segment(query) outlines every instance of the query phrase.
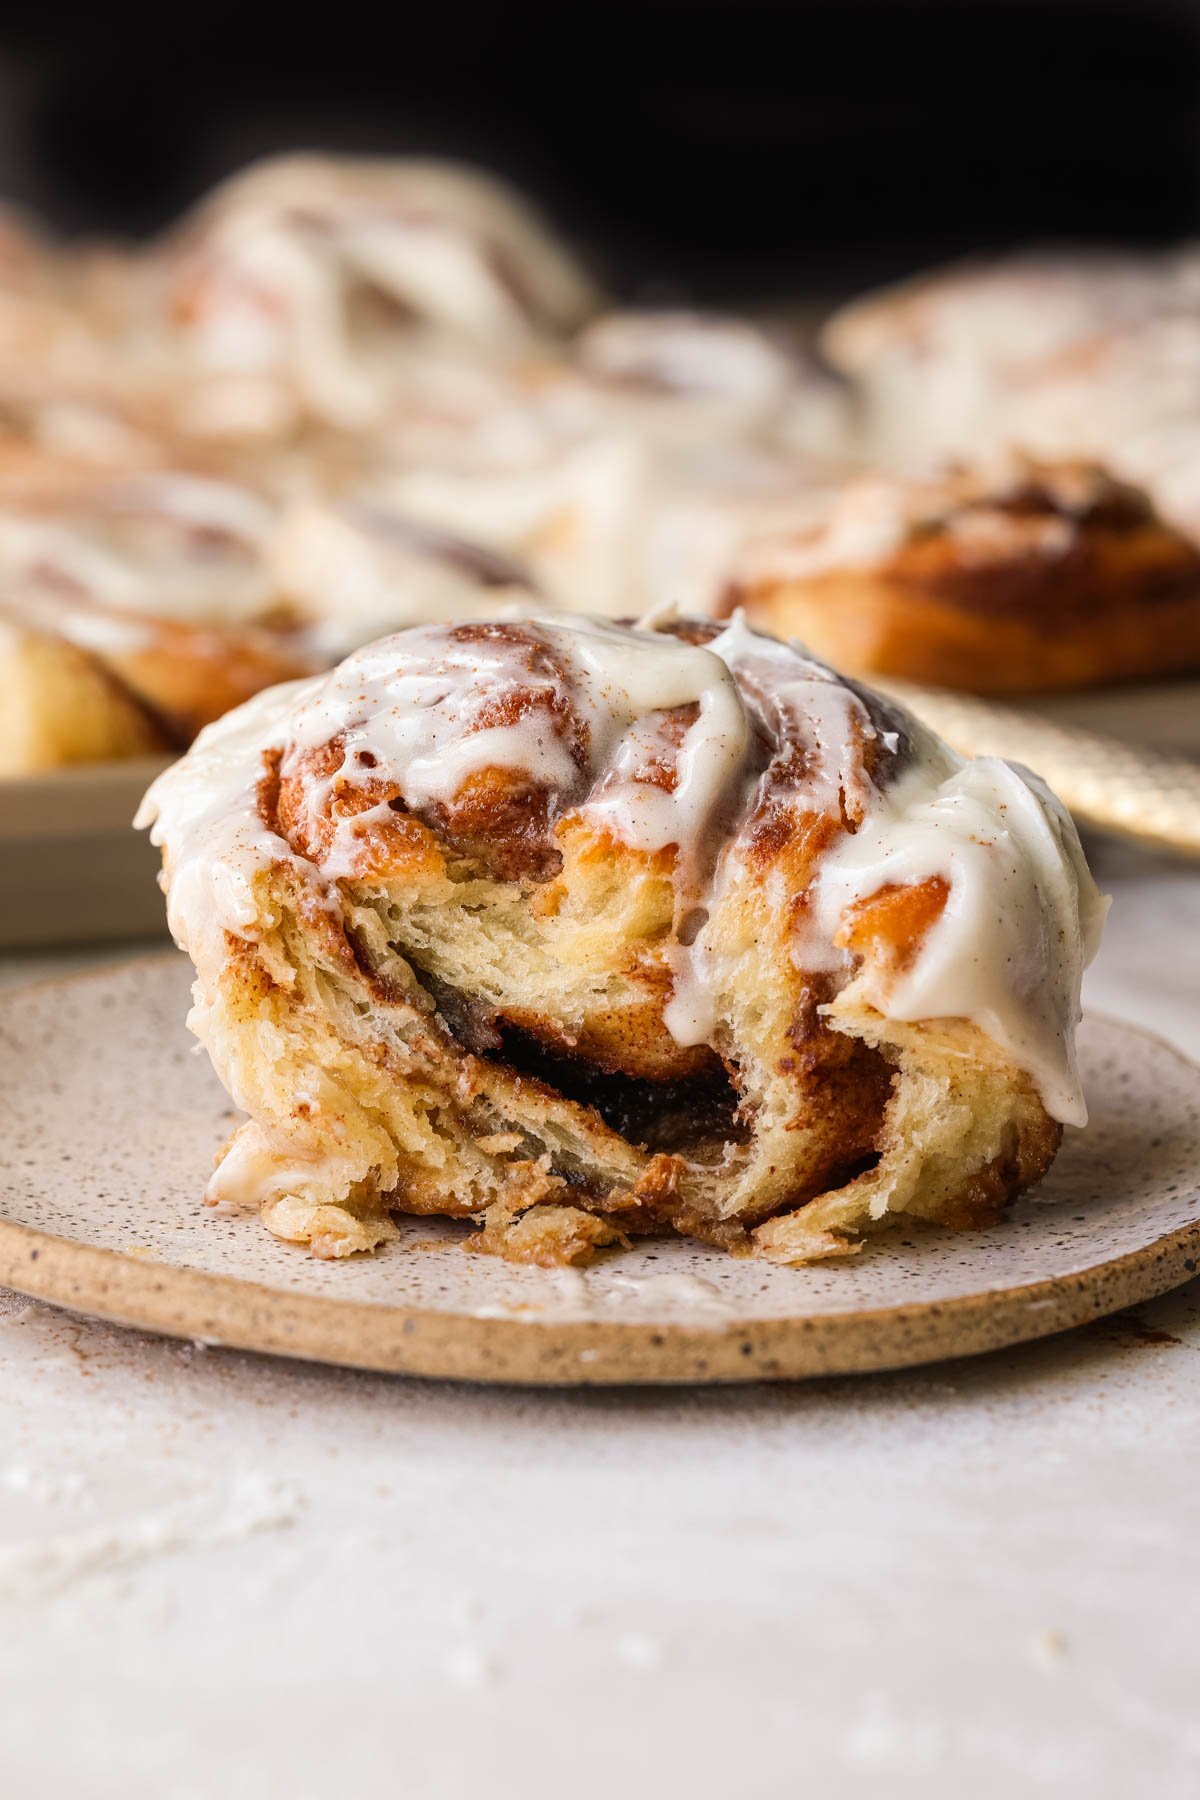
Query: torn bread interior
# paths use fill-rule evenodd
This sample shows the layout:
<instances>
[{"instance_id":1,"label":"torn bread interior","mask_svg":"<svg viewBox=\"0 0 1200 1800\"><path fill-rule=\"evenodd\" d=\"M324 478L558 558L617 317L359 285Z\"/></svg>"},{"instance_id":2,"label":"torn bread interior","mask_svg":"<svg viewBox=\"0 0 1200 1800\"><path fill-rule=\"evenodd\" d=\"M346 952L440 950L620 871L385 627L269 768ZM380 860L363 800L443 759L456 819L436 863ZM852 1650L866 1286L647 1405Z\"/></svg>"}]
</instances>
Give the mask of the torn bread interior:
<instances>
[{"instance_id":1,"label":"torn bread interior","mask_svg":"<svg viewBox=\"0 0 1200 1800\"><path fill-rule=\"evenodd\" d=\"M477 1247L542 1264L585 1261L597 1248L669 1231L788 1264L845 1253L897 1214L983 1227L1051 1164L1064 1125L1085 1119L1072 1050L1082 973L1104 914L1068 817L1036 776L994 760L962 761L901 712L786 643L731 623L659 617L639 627L533 617L405 630L352 654L333 672L261 694L215 725L151 789L140 816L162 848L172 930L197 967L192 1026L246 1120L216 1167L209 1198L259 1207L271 1231L332 1257L373 1248L394 1234L396 1214L439 1214L472 1222Z\"/></svg>"}]
</instances>

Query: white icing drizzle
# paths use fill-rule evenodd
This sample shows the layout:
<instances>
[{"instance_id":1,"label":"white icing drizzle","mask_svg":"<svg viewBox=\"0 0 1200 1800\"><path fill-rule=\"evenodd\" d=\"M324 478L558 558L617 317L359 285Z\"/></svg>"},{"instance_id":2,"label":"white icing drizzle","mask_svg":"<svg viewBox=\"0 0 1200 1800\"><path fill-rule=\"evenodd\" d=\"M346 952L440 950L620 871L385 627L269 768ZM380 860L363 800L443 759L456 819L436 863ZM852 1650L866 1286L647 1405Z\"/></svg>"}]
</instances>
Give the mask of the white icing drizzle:
<instances>
[{"instance_id":1,"label":"white icing drizzle","mask_svg":"<svg viewBox=\"0 0 1200 1800\"><path fill-rule=\"evenodd\" d=\"M98 485L33 512L0 511L0 571L7 605L46 619L85 648L122 648L137 620L170 619L204 624L246 622L263 613L271 596L265 555L275 513L265 501L237 485L171 471Z\"/></svg>"},{"instance_id":2,"label":"white icing drizzle","mask_svg":"<svg viewBox=\"0 0 1200 1800\"><path fill-rule=\"evenodd\" d=\"M677 401L721 401L742 422L759 422L772 416L790 397L798 376L794 358L771 342L766 334L743 320L716 315L634 311L610 313L583 332L578 345L578 363L584 375L652 400L656 392Z\"/></svg>"},{"instance_id":3,"label":"white icing drizzle","mask_svg":"<svg viewBox=\"0 0 1200 1800\"><path fill-rule=\"evenodd\" d=\"M495 617L506 600L506 588L525 611L537 597L520 569L459 538L362 505L337 507L302 498L287 509L269 551L269 567L273 588L307 625L313 653L325 663L336 663L349 652L387 633L430 620Z\"/></svg>"},{"instance_id":4,"label":"white icing drizzle","mask_svg":"<svg viewBox=\"0 0 1200 1800\"><path fill-rule=\"evenodd\" d=\"M584 808L590 818L636 848L651 851L672 843L685 852L704 834L724 794L744 764L749 742L749 718L732 676L719 651L688 645L658 634L637 635L621 628L591 622L555 636L559 653L575 657L585 676L581 689L593 748L593 768L608 769ZM635 775L645 748L641 728L658 713L695 704L699 715L686 731L676 759L677 779L672 792L637 780Z\"/></svg>"},{"instance_id":5,"label":"white icing drizzle","mask_svg":"<svg viewBox=\"0 0 1200 1800\"><path fill-rule=\"evenodd\" d=\"M554 796L557 813L574 799L591 822L638 849L652 851L673 843L683 851L698 842L746 758L750 722L731 673L719 652L590 620L556 626L541 618L532 625L533 643L549 657L532 670L509 638L456 640L444 627L430 627L383 640L349 657L295 710L284 772L294 756L339 737L344 745L344 762L335 779L354 781L379 766L393 774L409 807L450 806L468 778L491 766L514 769ZM673 792L636 778L653 749L655 715L695 704L700 712L680 744ZM335 876L353 871L359 819L341 821L325 869ZM583 769L549 708L573 705L584 727L586 764ZM516 723L484 723L514 687L546 704L527 710ZM311 823L317 825L329 784L313 783L309 796Z\"/></svg>"},{"instance_id":6,"label":"white icing drizzle","mask_svg":"<svg viewBox=\"0 0 1200 1800\"><path fill-rule=\"evenodd\" d=\"M1074 1039L1082 971L1095 953L1108 903L1097 894L1070 817L1040 778L1024 768L992 758L963 761L925 733L918 760L874 802L858 832L845 837L824 857L816 885L814 915L818 944L832 942L844 917L856 904L887 886L909 886L939 875L950 885L945 907L908 969L886 980L867 966L865 998L886 1016L903 1021L965 1016L1008 1051L1014 1062L1031 1075L1052 1118L1079 1126L1088 1119L1076 1067Z\"/></svg>"},{"instance_id":7,"label":"white icing drizzle","mask_svg":"<svg viewBox=\"0 0 1200 1800\"><path fill-rule=\"evenodd\" d=\"M265 690L201 731L190 751L153 782L134 817L135 828L151 827L151 840L164 849L163 883L168 899L168 924L177 943L188 951L202 976L218 967L223 954L225 933L252 940L257 934L258 910L254 893L255 876L281 859L300 864L288 845L264 823L257 803L265 750L286 740L289 715L322 680L288 682ZM319 870L306 864L305 869L317 887L323 885Z\"/></svg>"},{"instance_id":8,"label":"white icing drizzle","mask_svg":"<svg viewBox=\"0 0 1200 1800\"><path fill-rule=\"evenodd\" d=\"M720 962L719 914L724 884L738 880L739 827L756 803L764 754L800 749L778 791L797 818L816 813L852 823L821 859L797 960L806 968L854 971L837 938L849 912L883 888L943 877L949 900L902 973L887 975L864 964L867 1003L897 1021L960 1016L972 1020L1032 1076L1052 1117L1077 1124L1086 1118L1072 1054L1082 968L1093 953L1104 913L1069 818L1036 776L991 759L965 763L910 721L877 735L865 700L797 648L753 632L740 617L702 647L655 630L529 617L485 628L428 627L398 634L353 655L329 675L262 694L202 734L190 753L154 784L138 816L165 850L170 923L176 938L211 979L224 956L224 933L251 937L258 928L254 878L275 862L289 859L319 892L355 873L362 816L340 818L320 869L304 861L262 821L256 797L265 752L280 752L285 776L315 748L340 743L341 768L304 788L312 826L326 825L330 786L386 777L413 810L452 805L468 777L495 766L517 773L549 797L549 819L580 818L640 851L676 846L677 928L691 913L701 922L693 945L679 941L670 954L677 985L664 1019L680 1043L705 1042L713 1030L712 984ZM654 759L673 762L674 784L645 778ZM867 775L862 745L875 738L873 778Z\"/></svg>"},{"instance_id":9,"label":"white icing drizzle","mask_svg":"<svg viewBox=\"0 0 1200 1800\"><path fill-rule=\"evenodd\" d=\"M910 470L917 463L979 458L1011 445L1047 459L1082 457L1101 461L1123 478L1146 488L1167 519L1194 537L1200 518L1195 502L1195 453L1178 435L1194 438L1194 396L1200 359L1197 248L1189 245L1164 255L1086 254L1018 256L946 270L843 308L823 329L823 346L835 365L858 378L870 458Z\"/></svg>"},{"instance_id":10,"label":"white icing drizzle","mask_svg":"<svg viewBox=\"0 0 1200 1800\"><path fill-rule=\"evenodd\" d=\"M738 549L767 533L799 531L823 518L845 471L849 431L838 428L830 395L800 363L747 323L700 315L613 313L586 330L568 355L511 366L487 390L478 388L456 430L433 439L419 424L423 414L439 412L432 385L423 407L403 411L388 436L387 464L373 473L369 494L376 506L503 551L529 570L540 591L566 612L627 616L667 595L690 613L717 611Z\"/></svg>"},{"instance_id":11,"label":"white icing drizzle","mask_svg":"<svg viewBox=\"0 0 1200 1800\"><path fill-rule=\"evenodd\" d=\"M110 513L134 516L160 516L199 531L221 533L250 547L261 548L275 524L275 513L270 504L245 488L225 481L173 470L148 472L126 478L98 492L98 504Z\"/></svg>"},{"instance_id":12,"label":"white icing drizzle","mask_svg":"<svg viewBox=\"0 0 1200 1800\"><path fill-rule=\"evenodd\" d=\"M877 736L865 705L852 690L793 646L748 628L740 609L724 632L706 647L735 673L742 693L750 693L778 745L801 744L806 752L803 778L789 777L788 792L794 812L837 817L845 811L855 817L869 805L872 791L861 766L862 743ZM729 872L718 865L700 908L706 922L692 945L674 947L671 956L675 992L664 1011L664 1022L676 1041L685 1046L710 1042L715 1028L714 974L720 958L713 941L719 938L718 916L722 889ZM899 745L894 734L884 735L883 754L894 755ZM782 906L793 896L782 893L777 896Z\"/></svg>"},{"instance_id":13,"label":"white icing drizzle","mask_svg":"<svg viewBox=\"0 0 1200 1800\"><path fill-rule=\"evenodd\" d=\"M317 414L348 427L376 424L431 343L445 341L467 352L504 351L580 320L594 300L586 278L521 199L489 178L433 163L294 157L269 162L236 178L210 198L165 256L164 350L206 373L291 379Z\"/></svg>"},{"instance_id":14,"label":"white icing drizzle","mask_svg":"<svg viewBox=\"0 0 1200 1800\"><path fill-rule=\"evenodd\" d=\"M1085 464L1043 464L1005 451L975 463L969 472L933 475L871 473L850 479L806 529L763 533L729 561L739 582L803 580L841 569L877 567L887 562L919 533L944 533L963 563L1034 557L1054 561L1070 552L1091 510L1118 491L1102 470ZM1025 488L1040 496L1045 510L1024 515L1007 504Z\"/></svg>"}]
</instances>

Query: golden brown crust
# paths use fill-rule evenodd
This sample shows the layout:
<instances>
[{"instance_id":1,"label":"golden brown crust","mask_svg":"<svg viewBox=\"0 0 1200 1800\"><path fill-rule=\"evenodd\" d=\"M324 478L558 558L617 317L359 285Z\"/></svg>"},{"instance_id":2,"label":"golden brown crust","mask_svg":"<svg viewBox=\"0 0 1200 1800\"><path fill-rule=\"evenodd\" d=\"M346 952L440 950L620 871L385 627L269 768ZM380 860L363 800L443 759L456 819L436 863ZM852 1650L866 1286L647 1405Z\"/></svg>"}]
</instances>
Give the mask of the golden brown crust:
<instances>
[{"instance_id":1,"label":"golden brown crust","mask_svg":"<svg viewBox=\"0 0 1200 1800\"><path fill-rule=\"evenodd\" d=\"M202 728L264 688L313 672L313 662L291 634L254 627L241 628L191 624L161 619L147 621L143 641L134 647L110 649L100 658L109 671L153 713L171 743L185 747Z\"/></svg>"},{"instance_id":2,"label":"golden brown crust","mask_svg":"<svg viewBox=\"0 0 1200 1800\"><path fill-rule=\"evenodd\" d=\"M170 739L157 718L98 659L60 639L6 623L0 611L0 777L16 776L81 763L154 755L170 749Z\"/></svg>"},{"instance_id":3,"label":"golden brown crust","mask_svg":"<svg viewBox=\"0 0 1200 1800\"><path fill-rule=\"evenodd\" d=\"M1200 550L1158 517L1144 495L1093 472L1028 465L1023 480L996 490L979 477L958 477L917 499L896 544L862 561L840 560L830 539L827 558L816 540L804 547L817 552L809 567L788 573L788 551L762 552L727 594L727 605L744 604L751 620L782 635L799 637L818 653L851 670L997 694L1071 688L1178 673L1200 667Z\"/></svg>"},{"instance_id":4,"label":"golden brown crust","mask_svg":"<svg viewBox=\"0 0 1200 1800\"><path fill-rule=\"evenodd\" d=\"M847 1252L888 1213L903 1212L969 1228L984 1223L1049 1165L1059 1137L1028 1077L966 1021L895 1026L856 995L856 969L903 973L947 904L945 880L882 888L849 913L840 940L851 962L838 973L799 956L814 877L826 855L863 817L855 783L882 746L853 707L848 769L830 801L804 809L804 743L785 717L759 719L770 754L736 834L737 875L722 902L715 1027L706 1041L682 1045L666 1023L686 934L675 884L678 845L648 852L618 840L580 808L550 812L548 798L501 767L468 778L453 799L410 809L396 773L343 735L269 756L257 790L261 823L287 853L257 877L255 941L231 939L204 1017L217 1066L254 1118L221 1175L231 1193L247 1166L268 1171L264 1215L273 1229L337 1255L368 1248L386 1234L388 1212L453 1215L481 1227L475 1246L518 1261L578 1263L634 1234L677 1230L726 1248L790 1262ZM644 774L669 792L692 705L661 715ZM543 723L578 743L585 719L568 698ZM518 684L487 723L521 716L542 690ZM886 728L892 758L904 765L903 739ZM302 873L315 868L335 877L327 890ZM686 626L693 641L712 636L712 625Z\"/></svg>"},{"instance_id":5,"label":"golden brown crust","mask_svg":"<svg viewBox=\"0 0 1200 1800\"><path fill-rule=\"evenodd\" d=\"M61 711L63 746L81 737L66 717L72 705L73 674L86 662L94 685L116 692L144 721L145 731L133 734L114 716L109 733L94 733L99 757L134 754L148 731L155 747L184 749L202 728L264 688L314 672L320 663L302 629L273 595L259 535L272 512L259 493L186 469L141 467L134 473L99 472L60 453L46 454L40 478L32 452L24 468L10 468L0 425L0 620L13 631L60 650L39 658L37 692L28 695L48 720Z\"/></svg>"}]
</instances>

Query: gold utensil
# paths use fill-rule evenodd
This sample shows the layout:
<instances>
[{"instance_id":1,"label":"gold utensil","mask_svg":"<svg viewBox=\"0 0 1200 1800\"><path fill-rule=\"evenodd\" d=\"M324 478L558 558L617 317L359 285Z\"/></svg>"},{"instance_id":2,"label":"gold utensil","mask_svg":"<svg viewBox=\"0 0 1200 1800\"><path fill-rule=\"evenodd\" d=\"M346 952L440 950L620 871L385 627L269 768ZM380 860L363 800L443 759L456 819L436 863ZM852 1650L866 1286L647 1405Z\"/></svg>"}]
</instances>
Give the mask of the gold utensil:
<instances>
[{"instance_id":1,"label":"gold utensil","mask_svg":"<svg viewBox=\"0 0 1200 1800\"><path fill-rule=\"evenodd\" d=\"M994 755L1027 764L1047 781L1080 823L1176 853L1200 858L1200 761L1169 755L1112 737L1059 724L1028 711L950 691L890 680L874 684L910 709L963 755Z\"/></svg>"}]
</instances>

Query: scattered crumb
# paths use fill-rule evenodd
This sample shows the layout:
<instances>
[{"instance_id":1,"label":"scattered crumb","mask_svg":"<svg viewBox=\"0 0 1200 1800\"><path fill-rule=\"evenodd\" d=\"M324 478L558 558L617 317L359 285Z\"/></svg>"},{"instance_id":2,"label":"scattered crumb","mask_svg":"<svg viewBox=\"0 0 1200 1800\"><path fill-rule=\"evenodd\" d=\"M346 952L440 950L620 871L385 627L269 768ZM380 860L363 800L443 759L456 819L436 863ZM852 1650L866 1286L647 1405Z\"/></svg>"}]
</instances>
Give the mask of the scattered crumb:
<instances>
[{"instance_id":1,"label":"scattered crumb","mask_svg":"<svg viewBox=\"0 0 1200 1800\"><path fill-rule=\"evenodd\" d=\"M483 1229L465 1243L468 1251L496 1255L511 1263L531 1264L551 1271L589 1264L597 1250L618 1243L627 1247L629 1241L616 1225L599 1216L570 1205L549 1201L524 1206L518 1213L497 1200L485 1211Z\"/></svg>"},{"instance_id":2,"label":"scattered crumb","mask_svg":"<svg viewBox=\"0 0 1200 1800\"><path fill-rule=\"evenodd\" d=\"M1053 1669L1066 1656L1068 1647L1066 1639L1062 1632L1052 1628L1045 1628L1031 1635L1029 1642L1029 1654L1034 1666L1043 1670Z\"/></svg>"}]
</instances>

